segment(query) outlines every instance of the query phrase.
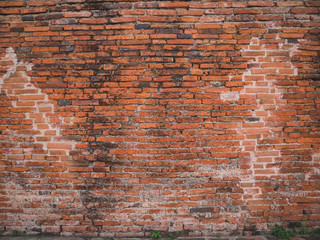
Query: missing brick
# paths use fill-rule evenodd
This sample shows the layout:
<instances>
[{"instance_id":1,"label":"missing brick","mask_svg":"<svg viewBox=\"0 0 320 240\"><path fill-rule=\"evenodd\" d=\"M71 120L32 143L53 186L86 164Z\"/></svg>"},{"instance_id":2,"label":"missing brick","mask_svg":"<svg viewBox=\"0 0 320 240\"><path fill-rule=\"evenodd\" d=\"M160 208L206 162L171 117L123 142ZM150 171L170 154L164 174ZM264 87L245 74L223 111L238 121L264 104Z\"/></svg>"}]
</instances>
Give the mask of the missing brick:
<instances>
[{"instance_id":1,"label":"missing brick","mask_svg":"<svg viewBox=\"0 0 320 240\"><path fill-rule=\"evenodd\" d=\"M61 106L73 105L72 104L72 100L68 99L62 99L58 101L58 105Z\"/></svg>"},{"instance_id":2,"label":"missing brick","mask_svg":"<svg viewBox=\"0 0 320 240\"><path fill-rule=\"evenodd\" d=\"M246 117L246 121L251 122L257 122L261 119L258 117L248 117L247 119Z\"/></svg>"}]
</instances>

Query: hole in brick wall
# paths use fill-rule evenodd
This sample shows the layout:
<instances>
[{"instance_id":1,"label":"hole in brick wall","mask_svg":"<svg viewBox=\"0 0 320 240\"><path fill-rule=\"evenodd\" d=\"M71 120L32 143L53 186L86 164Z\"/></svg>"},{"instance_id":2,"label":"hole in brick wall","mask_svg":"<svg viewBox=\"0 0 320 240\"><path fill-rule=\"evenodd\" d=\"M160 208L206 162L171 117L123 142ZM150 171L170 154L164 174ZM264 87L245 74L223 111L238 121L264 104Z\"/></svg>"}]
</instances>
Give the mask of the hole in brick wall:
<instances>
[{"instance_id":1,"label":"hole in brick wall","mask_svg":"<svg viewBox=\"0 0 320 240\"><path fill-rule=\"evenodd\" d=\"M288 41L286 42L291 43L298 43L298 39L291 38L286 40Z\"/></svg>"},{"instance_id":2,"label":"hole in brick wall","mask_svg":"<svg viewBox=\"0 0 320 240\"><path fill-rule=\"evenodd\" d=\"M72 104L72 100L68 99L61 99L58 101L58 105L61 106L73 105Z\"/></svg>"},{"instance_id":3,"label":"hole in brick wall","mask_svg":"<svg viewBox=\"0 0 320 240\"><path fill-rule=\"evenodd\" d=\"M288 227L289 228L293 229L298 228L302 226L302 222L289 222Z\"/></svg>"},{"instance_id":4,"label":"hole in brick wall","mask_svg":"<svg viewBox=\"0 0 320 240\"><path fill-rule=\"evenodd\" d=\"M260 120L260 118L258 117L250 117L246 118L246 121L252 122L256 122Z\"/></svg>"},{"instance_id":5,"label":"hole in brick wall","mask_svg":"<svg viewBox=\"0 0 320 240\"><path fill-rule=\"evenodd\" d=\"M147 29L151 26L148 24L136 24L135 27L135 29L139 29L137 30L143 29Z\"/></svg>"}]
</instances>

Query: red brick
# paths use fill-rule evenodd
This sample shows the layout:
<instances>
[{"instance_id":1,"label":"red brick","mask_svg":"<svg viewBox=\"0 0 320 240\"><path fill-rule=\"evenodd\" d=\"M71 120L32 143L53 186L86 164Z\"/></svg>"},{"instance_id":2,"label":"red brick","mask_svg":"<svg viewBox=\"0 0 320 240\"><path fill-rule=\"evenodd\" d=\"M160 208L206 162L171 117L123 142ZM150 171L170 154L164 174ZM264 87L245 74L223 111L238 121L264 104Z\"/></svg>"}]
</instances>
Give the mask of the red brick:
<instances>
[{"instance_id":1,"label":"red brick","mask_svg":"<svg viewBox=\"0 0 320 240\"><path fill-rule=\"evenodd\" d=\"M38 48L33 48L33 52L37 53L42 52L58 52L59 50L59 48L57 47L36 47Z\"/></svg>"},{"instance_id":2,"label":"red brick","mask_svg":"<svg viewBox=\"0 0 320 240\"><path fill-rule=\"evenodd\" d=\"M103 18L88 19L84 18L85 19L81 19L78 21L82 24L103 24L107 23L107 20Z\"/></svg>"},{"instance_id":3,"label":"red brick","mask_svg":"<svg viewBox=\"0 0 320 240\"><path fill-rule=\"evenodd\" d=\"M102 225L111 226L120 225L120 222L118 221L96 221L95 220L94 225Z\"/></svg>"},{"instance_id":4,"label":"red brick","mask_svg":"<svg viewBox=\"0 0 320 240\"><path fill-rule=\"evenodd\" d=\"M251 14L255 15L257 14L261 14L261 10L259 9L235 9L234 12L234 14Z\"/></svg>"},{"instance_id":5,"label":"red brick","mask_svg":"<svg viewBox=\"0 0 320 240\"><path fill-rule=\"evenodd\" d=\"M275 3L274 2L262 1L249 1L247 4L248 7L270 7L275 6Z\"/></svg>"},{"instance_id":6,"label":"red brick","mask_svg":"<svg viewBox=\"0 0 320 240\"><path fill-rule=\"evenodd\" d=\"M200 29L216 29L221 28L221 25L219 24L197 24L196 23L195 28Z\"/></svg>"},{"instance_id":7,"label":"red brick","mask_svg":"<svg viewBox=\"0 0 320 240\"><path fill-rule=\"evenodd\" d=\"M209 237L221 232L228 234L236 230L240 234L263 231L270 224L305 220L310 229L319 221L319 213L315 207L318 203L319 177L316 171L320 147L318 121L319 109L318 78L318 1L154 1L50 0L10 1L0 1L1 24L0 73L0 129L1 205L3 210L0 219L8 232L15 230L31 235L36 231L71 237L130 238L150 237L152 231L187 231L189 237ZM241 214L234 213L241 208Z\"/></svg>"},{"instance_id":8,"label":"red brick","mask_svg":"<svg viewBox=\"0 0 320 240\"><path fill-rule=\"evenodd\" d=\"M209 46L208 45L207 50L212 51L223 51L230 50L234 50L234 46L232 45L222 45L218 46L214 45L215 46Z\"/></svg>"},{"instance_id":9,"label":"red brick","mask_svg":"<svg viewBox=\"0 0 320 240\"><path fill-rule=\"evenodd\" d=\"M190 16L186 17L187 16L183 17L170 17L168 18L168 22L189 22L194 23L198 20L197 19L196 17L188 17Z\"/></svg>"},{"instance_id":10,"label":"red brick","mask_svg":"<svg viewBox=\"0 0 320 240\"><path fill-rule=\"evenodd\" d=\"M20 12L20 10L18 9L10 9L2 8L4 9L0 9L0 13L4 15L19 14Z\"/></svg>"},{"instance_id":11,"label":"red brick","mask_svg":"<svg viewBox=\"0 0 320 240\"><path fill-rule=\"evenodd\" d=\"M111 17L110 22L115 23L131 22L135 22L136 21L136 17L115 17L117 18L112 18Z\"/></svg>"},{"instance_id":12,"label":"red brick","mask_svg":"<svg viewBox=\"0 0 320 240\"><path fill-rule=\"evenodd\" d=\"M24 28L24 31L27 32L36 32L49 31L50 29L50 27L28 27ZM37 39L32 39L35 40Z\"/></svg>"},{"instance_id":13,"label":"red brick","mask_svg":"<svg viewBox=\"0 0 320 240\"><path fill-rule=\"evenodd\" d=\"M119 14L122 15L144 15L146 11L144 10L119 10Z\"/></svg>"},{"instance_id":14,"label":"red brick","mask_svg":"<svg viewBox=\"0 0 320 240\"><path fill-rule=\"evenodd\" d=\"M304 2L302 1L279 1L275 3L277 4L277 6L291 7L292 6L303 6L304 4Z\"/></svg>"},{"instance_id":15,"label":"red brick","mask_svg":"<svg viewBox=\"0 0 320 240\"><path fill-rule=\"evenodd\" d=\"M220 8L244 8L246 7L246 3L245 2L241 3L243 2L219 2L218 5Z\"/></svg>"},{"instance_id":16,"label":"red brick","mask_svg":"<svg viewBox=\"0 0 320 240\"><path fill-rule=\"evenodd\" d=\"M317 14L319 12L317 8L294 8L290 11L294 14Z\"/></svg>"},{"instance_id":17,"label":"red brick","mask_svg":"<svg viewBox=\"0 0 320 240\"><path fill-rule=\"evenodd\" d=\"M199 10L190 10L186 11L179 11L177 12L178 16L201 16L203 15L203 11Z\"/></svg>"},{"instance_id":18,"label":"red brick","mask_svg":"<svg viewBox=\"0 0 320 240\"><path fill-rule=\"evenodd\" d=\"M320 7L320 5L319 1L308 1L304 4L306 4L306 6L319 7Z\"/></svg>"},{"instance_id":19,"label":"red brick","mask_svg":"<svg viewBox=\"0 0 320 240\"><path fill-rule=\"evenodd\" d=\"M151 34L150 37L152 39L166 39L177 38L177 35L175 34Z\"/></svg>"},{"instance_id":20,"label":"red brick","mask_svg":"<svg viewBox=\"0 0 320 240\"><path fill-rule=\"evenodd\" d=\"M210 16L208 17L200 17L198 21L201 22L223 22L225 20L225 16Z\"/></svg>"},{"instance_id":21,"label":"red brick","mask_svg":"<svg viewBox=\"0 0 320 240\"><path fill-rule=\"evenodd\" d=\"M216 3L204 2L190 2L189 7L192 8L202 8L209 9L214 8L216 7Z\"/></svg>"},{"instance_id":22,"label":"red brick","mask_svg":"<svg viewBox=\"0 0 320 240\"><path fill-rule=\"evenodd\" d=\"M147 13L148 15L155 16L172 16L176 14L177 13L173 10L148 10Z\"/></svg>"},{"instance_id":23,"label":"red brick","mask_svg":"<svg viewBox=\"0 0 320 240\"><path fill-rule=\"evenodd\" d=\"M91 17L92 15L92 13L87 11L82 11L84 12L66 12L64 15L64 17L69 18L86 17Z\"/></svg>"},{"instance_id":24,"label":"red brick","mask_svg":"<svg viewBox=\"0 0 320 240\"><path fill-rule=\"evenodd\" d=\"M260 21L272 21L279 20L283 20L283 16L279 16L275 15L266 16L258 15L260 16L256 16L256 19Z\"/></svg>"},{"instance_id":25,"label":"red brick","mask_svg":"<svg viewBox=\"0 0 320 240\"><path fill-rule=\"evenodd\" d=\"M20 11L22 15L23 14L32 14L43 13L47 12L47 8L32 8L30 9L23 9Z\"/></svg>"},{"instance_id":26,"label":"red brick","mask_svg":"<svg viewBox=\"0 0 320 240\"><path fill-rule=\"evenodd\" d=\"M20 167L16 166L14 167L8 167L7 166L6 171L19 172L29 171L30 168L28 167Z\"/></svg>"},{"instance_id":27,"label":"red brick","mask_svg":"<svg viewBox=\"0 0 320 240\"><path fill-rule=\"evenodd\" d=\"M142 22L163 22L167 19L165 17L161 17L149 16L140 16L139 18L138 16L138 20Z\"/></svg>"},{"instance_id":28,"label":"red brick","mask_svg":"<svg viewBox=\"0 0 320 240\"><path fill-rule=\"evenodd\" d=\"M191 39L168 39L167 42L169 44L192 44L195 42Z\"/></svg>"},{"instance_id":29,"label":"red brick","mask_svg":"<svg viewBox=\"0 0 320 240\"><path fill-rule=\"evenodd\" d=\"M33 0L29 2L29 6L55 6L56 4L57 3L53 0L43 1Z\"/></svg>"},{"instance_id":30,"label":"red brick","mask_svg":"<svg viewBox=\"0 0 320 240\"><path fill-rule=\"evenodd\" d=\"M210 15L230 15L234 12L230 9L207 9L209 10L205 10L205 14Z\"/></svg>"},{"instance_id":31,"label":"red brick","mask_svg":"<svg viewBox=\"0 0 320 240\"><path fill-rule=\"evenodd\" d=\"M0 3L0 7L4 8L5 7L20 7L25 5L25 1L1 1Z\"/></svg>"},{"instance_id":32,"label":"red brick","mask_svg":"<svg viewBox=\"0 0 320 240\"><path fill-rule=\"evenodd\" d=\"M161 7L164 8L188 8L189 4L190 3L184 2L163 2L159 4L160 9Z\"/></svg>"},{"instance_id":33,"label":"red brick","mask_svg":"<svg viewBox=\"0 0 320 240\"><path fill-rule=\"evenodd\" d=\"M122 24L118 25L106 25L105 28L108 29L133 29L134 27L133 25L129 25Z\"/></svg>"}]
</instances>

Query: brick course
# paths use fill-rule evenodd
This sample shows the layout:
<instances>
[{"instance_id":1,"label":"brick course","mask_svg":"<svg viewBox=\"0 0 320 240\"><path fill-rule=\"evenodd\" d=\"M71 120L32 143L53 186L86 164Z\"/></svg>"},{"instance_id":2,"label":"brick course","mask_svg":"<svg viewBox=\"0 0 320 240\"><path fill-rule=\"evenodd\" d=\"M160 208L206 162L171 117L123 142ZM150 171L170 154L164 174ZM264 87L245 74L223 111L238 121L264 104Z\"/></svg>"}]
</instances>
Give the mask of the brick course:
<instances>
[{"instance_id":1,"label":"brick course","mask_svg":"<svg viewBox=\"0 0 320 240\"><path fill-rule=\"evenodd\" d=\"M24 231L28 234L51 233L63 236L136 237L149 237L152 231L177 231L186 236L201 236L256 233L268 231L273 224L293 225L303 221L310 230L320 224L320 198L319 71L319 1L139 1L61 0L39 1L1 1L0 4L0 194L0 225L9 235L12 230Z\"/></svg>"}]
</instances>

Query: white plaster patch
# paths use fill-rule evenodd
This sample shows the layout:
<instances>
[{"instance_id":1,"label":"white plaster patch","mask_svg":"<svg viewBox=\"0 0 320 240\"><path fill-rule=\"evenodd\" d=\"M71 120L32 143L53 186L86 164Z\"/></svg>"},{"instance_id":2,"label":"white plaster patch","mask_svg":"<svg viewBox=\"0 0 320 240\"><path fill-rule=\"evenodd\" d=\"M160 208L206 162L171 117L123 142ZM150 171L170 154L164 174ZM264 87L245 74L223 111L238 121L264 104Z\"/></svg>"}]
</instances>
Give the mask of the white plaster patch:
<instances>
[{"instance_id":1,"label":"white plaster patch","mask_svg":"<svg viewBox=\"0 0 320 240\"><path fill-rule=\"evenodd\" d=\"M312 155L312 159L311 163L313 170L314 171L305 174L305 180L309 180L310 179L312 175L320 175L320 153L316 153Z\"/></svg>"},{"instance_id":2,"label":"white plaster patch","mask_svg":"<svg viewBox=\"0 0 320 240\"><path fill-rule=\"evenodd\" d=\"M270 156L266 155L265 157L270 157L273 162L263 163L257 163L258 153L264 152L258 149L258 140L256 139L247 138L248 130L256 129L259 135L259 128L266 128L267 129L266 133L260 135L259 140L266 139L272 139L274 134L272 127L268 127L265 117L271 117L273 109L277 109L277 101L282 100L284 105L286 101L282 99L282 89L278 88L275 83L279 80L271 80L267 78L268 72L264 72L263 64L276 63L275 56L270 57L272 58L266 58L266 53L269 51L275 51L275 49L268 50L267 44L261 44L260 38L252 38L248 47L240 51L250 56L255 56L249 52L261 51L266 52L261 56L257 56L248 62L254 66L246 71L242 74L242 81L246 83L243 89L239 92L234 91L220 92L220 100L232 102L237 101L246 95L251 97L256 103L256 108L250 117L259 117L259 123L263 123L263 127L252 127L252 129L243 125L238 130L238 135L244 135L245 139L241 143L238 149L243 152L248 152L250 159L250 169L247 169L250 174L248 175L244 175L242 170L235 167L231 167L213 171L213 176L220 178L231 177L235 176L239 178L241 183L248 187L243 187L244 192L248 199L258 199L257 197L261 192L260 187L256 186L255 176L267 176L278 175L279 171L278 167L269 168L266 164L276 163L276 159L282 156L279 151L279 155L274 155L274 151L270 152ZM283 44L279 42L277 50L281 51L284 50L290 52L290 58L298 49L298 44L287 44L285 49L283 49ZM293 74L284 74L287 76L294 76L298 75L298 69L289 61L284 61L281 63L289 63L287 69L293 69ZM251 150L247 150L244 141L253 141L254 145L251 146ZM262 93L266 95L264 102L259 99L258 94L260 94L263 89L267 91ZM260 116L257 112L266 112L266 116ZM229 81L233 80L234 76L230 74L229 77ZM277 67L276 74L280 74L279 67ZM261 165L257 169L255 165ZM280 40L279 36L276 37ZM266 169L265 173L262 172Z\"/></svg>"},{"instance_id":3,"label":"white plaster patch","mask_svg":"<svg viewBox=\"0 0 320 240\"><path fill-rule=\"evenodd\" d=\"M277 163L281 156L281 152L269 151L260 149L258 141L265 139L274 139L275 136L274 127L270 126L271 121L267 119L273 116L272 112L279 109L279 104L286 104L286 100L282 98L283 89L277 86L278 77L272 78L271 71L281 79L281 75L285 78L298 75L298 70L293 64L290 59L298 49L298 44L286 44L278 43L277 48L272 49L268 49L267 44L261 44L260 38L252 38L249 46L241 51L244 56L249 56L253 59L248 62L252 67L242 74L242 80L245 84L243 89L237 95L233 92L224 92L220 94L220 98L225 101L232 101L241 100L246 98L255 101L255 107L250 117L255 117L260 120L253 122L243 122L241 128L237 130L239 135L244 136L244 139L240 141L239 151L249 154L250 162L249 161L250 169L247 169L251 176L242 175L240 171L235 170L231 171L226 170L219 173L223 176L229 172L229 176L239 173L240 182L244 192L243 198L249 205L256 204L248 202L251 200L261 200L261 187L256 182L256 176L262 177L271 177L279 175L279 166L269 166ZM289 58L279 61L279 57L275 56L267 57L269 51L289 51ZM270 159L268 162L258 162L258 159L262 157ZM248 214L245 210L242 214ZM253 144L247 145L249 141ZM279 62L279 66L275 63ZM232 80L232 76L228 77ZM282 66L285 66L283 71Z\"/></svg>"},{"instance_id":4,"label":"white plaster patch","mask_svg":"<svg viewBox=\"0 0 320 240\"><path fill-rule=\"evenodd\" d=\"M45 156L34 151L35 147L29 147L27 143L24 147L24 138L31 139L32 144L43 150L43 155L51 155L52 151L58 157L58 161L64 165L68 165L63 160L71 160L70 151L74 150L77 142L70 140L64 140L59 136L62 136L60 126L63 121L59 123L51 123L51 118L54 114L55 105L50 103L48 95L31 83L31 77L27 75L27 72L32 70L33 64L19 61L16 54L12 48L8 48L4 57L0 59L7 71L0 79L0 87L1 93L6 95L11 104L8 108L10 112L15 108L19 108L23 109L25 103L27 105L26 110L21 112L26 117L22 120L28 120L30 129L6 129L0 140L2 142L11 141L16 143L15 147L9 149L5 154L4 159L10 163L12 167L26 167L26 161L36 161L44 159ZM38 209L36 213L30 213L31 209L29 207L24 209L25 213L30 215L30 220L23 223L28 225L17 226L17 229L28 226L32 227L38 215L46 215L52 212L51 206L60 202L58 197L39 195L29 189L27 184L19 182L19 178L15 178L12 171L12 177L6 183L5 191L8 198L7 202L10 209L23 209L25 204L33 203L33 198L41 199L46 205ZM21 218L18 214L9 214L11 221L16 222L20 222ZM57 161L47 161L53 168ZM68 125L73 125L73 117L70 117ZM17 156L20 160L12 160ZM27 215L23 215L24 221ZM69 170L65 168L66 173ZM22 155L26 156L21 158ZM33 174L37 174L31 171Z\"/></svg>"},{"instance_id":5,"label":"white plaster patch","mask_svg":"<svg viewBox=\"0 0 320 240\"><path fill-rule=\"evenodd\" d=\"M33 130L37 130L41 133L35 135L35 143L38 143L42 145L44 150L48 150L48 144L59 144L63 143L70 146L70 149L65 149L68 155L69 151L75 149L75 141L66 141L61 138L61 130L57 124L53 124L51 123L49 115L54 113L54 105L48 101L49 99L47 94L42 93L41 89L37 87L31 83L31 77L27 75L27 72L32 70L33 64L31 63L26 63L22 61L19 62L16 54L11 47L6 50L6 56L0 60L5 61L11 62L14 64L8 67L7 71L0 79L0 90L4 91L8 97L16 97L11 102L13 107L17 107L17 102L21 100L19 98L22 96L35 95L39 95L41 100L33 100L35 103L34 108L32 112L25 112L26 119L32 120ZM20 87L16 89L11 89L5 87L6 81L11 79L9 78L17 72L20 74L19 78L27 80L18 83L23 85L22 89L20 85ZM25 90L23 89L34 90L32 93L28 92L22 93L18 95L15 94L15 90ZM49 136L44 133L48 130L55 130L56 135L51 135ZM41 138L36 138L45 136L51 138L51 141L42 141ZM73 117L70 117L69 125L73 125ZM40 108L45 109L48 111L40 111ZM56 149L60 149L59 145L57 145ZM20 68L26 70L17 70ZM63 123L62 121L59 123Z\"/></svg>"},{"instance_id":6,"label":"white plaster patch","mask_svg":"<svg viewBox=\"0 0 320 240\"><path fill-rule=\"evenodd\" d=\"M237 92L221 92L220 95L220 99L224 101L235 101L239 100L239 93Z\"/></svg>"}]
</instances>

